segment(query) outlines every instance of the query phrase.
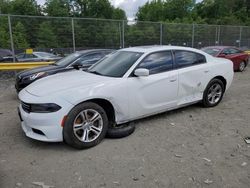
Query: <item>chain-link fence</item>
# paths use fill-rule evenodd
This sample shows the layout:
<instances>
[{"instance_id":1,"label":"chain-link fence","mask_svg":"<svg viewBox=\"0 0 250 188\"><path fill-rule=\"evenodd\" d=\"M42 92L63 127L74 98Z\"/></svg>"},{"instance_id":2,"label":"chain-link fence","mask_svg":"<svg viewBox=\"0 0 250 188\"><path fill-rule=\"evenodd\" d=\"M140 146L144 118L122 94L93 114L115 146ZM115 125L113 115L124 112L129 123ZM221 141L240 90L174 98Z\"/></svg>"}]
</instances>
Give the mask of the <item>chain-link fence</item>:
<instances>
[{"instance_id":1,"label":"chain-link fence","mask_svg":"<svg viewBox=\"0 0 250 188\"><path fill-rule=\"evenodd\" d=\"M14 57L17 54L23 52L26 48L31 48L37 51L52 51L64 55L71 53L77 50L95 48L112 48L116 49L133 46L146 45L175 45L199 48L206 46L221 45L227 45L241 47L250 48L250 27L242 26L226 26L191 24L183 24L135 21L97 19L87 18L55 17L4 15L0 15L0 49L9 49Z\"/></svg>"}]
</instances>

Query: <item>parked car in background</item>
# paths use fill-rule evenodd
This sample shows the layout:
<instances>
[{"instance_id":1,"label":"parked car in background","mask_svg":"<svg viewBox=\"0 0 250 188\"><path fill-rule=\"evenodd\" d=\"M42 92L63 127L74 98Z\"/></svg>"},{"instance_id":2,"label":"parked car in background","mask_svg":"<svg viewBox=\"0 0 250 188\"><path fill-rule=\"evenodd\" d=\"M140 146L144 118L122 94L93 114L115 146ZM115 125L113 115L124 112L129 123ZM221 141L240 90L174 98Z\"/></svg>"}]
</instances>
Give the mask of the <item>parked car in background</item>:
<instances>
[{"instance_id":1,"label":"parked car in background","mask_svg":"<svg viewBox=\"0 0 250 188\"><path fill-rule=\"evenodd\" d=\"M250 54L250 50L245 50L244 52L248 54L249 56Z\"/></svg>"},{"instance_id":2,"label":"parked car in background","mask_svg":"<svg viewBox=\"0 0 250 188\"><path fill-rule=\"evenodd\" d=\"M11 51L7 49L0 49L0 63L3 62L13 62L13 56ZM16 58L15 61L17 61Z\"/></svg>"},{"instance_id":3,"label":"parked car in background","mask_svg":"<svg viewBox=\"0 0 250 188\"><path fill-rule=\"evenodd\" d=\"M249 59L249 55L243 51L235 47L225 46L209 46L211 47L207 47L200 49L203 51L213 56L218 57L224 58L228 59L232 61L234 65L234 70L242 72L247 67Z\"/></svg>"},{"instance_id":4,"label":"parked car in background","mask_svg":"<svg viewBox=\"0 0 250 188\"><path fill-rule=\"evenodd\" d=\"M76 70L58 74L42 79L30 85L19 93L19 98L21 102L19 109L19 113L23 130L28 137L41 141L54 142L64 141L68 144L79 149L88 148L97 145L104 138L109 127L122 124L127 122L173 109L196 103L201 101L205 107L213 107L219 104L223 97L224 92L228 89L232 82L233 78L233 66L232 62L226 59L216 58L200 50L191 48L170 46L145 46L122 49L101 60L86 71Z\"/></svg>"},{"instance_id":5,"label":"parked car in background","mask_svg":"<svg viewBox=\"0 0 250 188\"><path fill-rule=\"evenodd\" d=\"M250 55L250 48L246 46L241 47L239 49L243 51L249 55Z\"/></svg>"},{"instance_id":6,"label":"parked car in background","mask_svg":"<svg viewBox=\"0 0 250 188\"><path fill-rule=\"evenodd\" d=\"M15 85L17 92L18 92L28 85L37 80L44 77L61 72L63 72L71 70L75 68L79 68L86 69L108 54L114 51L115 50L105 49L98 49L94 50L87 50L79 51L69 55L62 59L52 64L45 66L35 68L26 70L21 72L16 75L16 81Z\"/></svg>"},{"instance_id":7,"label":"parked car in background","mask_svg":"<svg viewBox=\"0 0 250 188\"><path fill-rule=\"evenodd\" d=\"M48 61L56 61L61 59L62 57L57 56L51 53L43 52L34 52L29 54L25 53L22 53L17 55L16 57L19 63L20 62L31 62Z\"/></svg>"}]
</instances>

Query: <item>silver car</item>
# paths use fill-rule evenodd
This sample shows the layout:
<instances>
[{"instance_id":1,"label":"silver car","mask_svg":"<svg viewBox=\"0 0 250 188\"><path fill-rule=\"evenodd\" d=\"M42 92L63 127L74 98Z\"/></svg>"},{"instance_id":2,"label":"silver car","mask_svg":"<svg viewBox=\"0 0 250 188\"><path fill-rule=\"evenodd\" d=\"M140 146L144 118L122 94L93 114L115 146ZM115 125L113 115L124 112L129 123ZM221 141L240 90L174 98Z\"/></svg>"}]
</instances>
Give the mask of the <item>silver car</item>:
<instances>
[{"instance_id":1,"label":"silver car","mask_svg":"<svg viewBox=\"0 0 250 188\"><path fill-rule=\"evenodd\" d=\"M34 52L30 54L24 53L18 54L16 57L19 62L31 62L36 61L34 62L43 61L56 61L62 58L62 57L57 56L51 53L43 52Z\"/></svg>"}]
</instances>

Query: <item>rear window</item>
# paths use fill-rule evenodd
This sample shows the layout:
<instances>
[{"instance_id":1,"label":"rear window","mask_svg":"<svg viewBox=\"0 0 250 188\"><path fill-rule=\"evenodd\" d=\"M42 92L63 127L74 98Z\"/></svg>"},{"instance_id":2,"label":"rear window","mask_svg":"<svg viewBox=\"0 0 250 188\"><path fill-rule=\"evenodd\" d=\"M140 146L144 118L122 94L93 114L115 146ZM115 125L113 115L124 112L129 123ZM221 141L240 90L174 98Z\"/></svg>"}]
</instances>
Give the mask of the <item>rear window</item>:
<instances>
[{"instance_id":1,"label":"rear window","mask_svg":"<svg viewBox=\"0 0 250 188\"><path fill-rule=\"evenodd\" d=\"M216 56L220 51L220 49L216 48L205 48L201 49L201 50L213 56Z\"/></svg>"}]
</instances>

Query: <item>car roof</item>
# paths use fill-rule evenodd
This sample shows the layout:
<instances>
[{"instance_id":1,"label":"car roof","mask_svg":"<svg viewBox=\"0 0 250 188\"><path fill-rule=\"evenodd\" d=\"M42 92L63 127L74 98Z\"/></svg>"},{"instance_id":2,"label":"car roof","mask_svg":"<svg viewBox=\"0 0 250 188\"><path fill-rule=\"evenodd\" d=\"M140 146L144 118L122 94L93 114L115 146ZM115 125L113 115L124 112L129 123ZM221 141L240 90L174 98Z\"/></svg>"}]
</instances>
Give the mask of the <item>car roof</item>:
<instances>
[{"instance_id":1,"label":"car roof","mask_svg":"<svg viewBox=\"0 0 250 188\"><path fill-rule=\"evenodd\" d=\"M12 55L12 52L10 50L6 49L0 49L0 56L8 56Z\"/></svg>"},{"instance_id":2,"label":"car roof","mask_svg":"<svg viewBox=\"0 0 250 188\"><path fill-rule=\"evenodd\" d=\"M35 51L32 53L47 53L51 54L51 52L39 51Z\"/></svg>"},{"instance_id":3,"label":"car roof","mask_svg":"<svg viewBox=\"0 0 250 188\"><path fill-rule=\"evenodd\" d=\"M204 54L203 53L203 52L199 50L194 48L178 46L164 45L156 45L152 46L143 46L133 47L121 49L121 51L139 52L144 53L150 53L159 51L168 50L185 50L192 51L200 53Z\"/></svg>"},{"instance_id":4,"label":"car roof","mask_svg":"<svg viewBox=\"0 0 250 188\"><path fill-rule=\"evenodd\" d=\"M75 51L81 54L90 53L95 52L108 51L115 51L112 49L90 49L92 50L87 50Z\"/></svg>"},{"instance_id":5,"label":"car roof","mask_svg":"<svg viewBox=\"0 0 250 188\"><path fill-rule=\"evenodd\" d=\"M49 52L36 51L34 51L33 54L37 54L41 53L55 55L53 53Z\"/></svg>"},{"instance_id":6,"label":"car roof","mask_svg":"<svg viewBox=\"0 0 250 188\"><path fill-rule=\"evenodd\" d=\"M234 48L239 49L237 47L233 46L208 46L203 48L214 48L221 49L230 48Z\"/></svg>"}]
</instances>

